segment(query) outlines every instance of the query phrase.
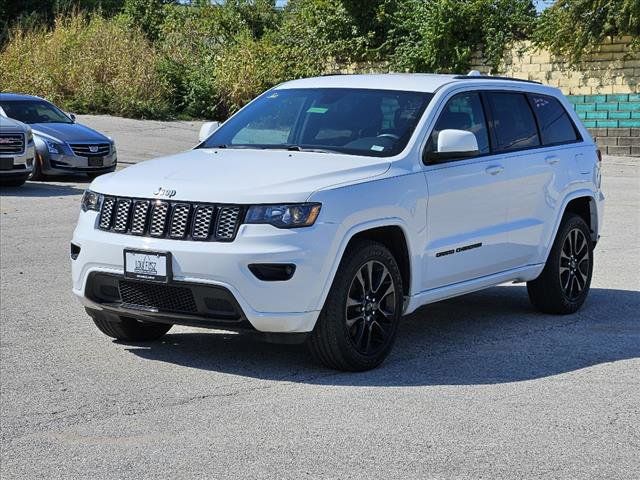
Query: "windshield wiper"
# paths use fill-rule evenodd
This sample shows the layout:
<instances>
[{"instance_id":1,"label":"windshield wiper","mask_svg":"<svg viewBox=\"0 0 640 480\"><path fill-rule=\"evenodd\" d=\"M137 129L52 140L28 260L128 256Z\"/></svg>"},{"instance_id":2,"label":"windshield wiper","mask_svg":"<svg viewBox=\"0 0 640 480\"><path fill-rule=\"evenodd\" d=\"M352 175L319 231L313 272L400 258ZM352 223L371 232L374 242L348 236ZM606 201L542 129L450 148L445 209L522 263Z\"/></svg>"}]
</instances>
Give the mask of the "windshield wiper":
<instances>
[{"instance_id":1,"label":"windshield wiper","mask_svg":"<svg viewBox=\"0 0 640 480\"><path fill-rule=\"evenodd\" d=\"M336 153L337 151L336 150L320 148L308 147L302 147L299 145L288 145L282 147L289 151L311 152L322 153Z\"/></svg>"}]
</instances>

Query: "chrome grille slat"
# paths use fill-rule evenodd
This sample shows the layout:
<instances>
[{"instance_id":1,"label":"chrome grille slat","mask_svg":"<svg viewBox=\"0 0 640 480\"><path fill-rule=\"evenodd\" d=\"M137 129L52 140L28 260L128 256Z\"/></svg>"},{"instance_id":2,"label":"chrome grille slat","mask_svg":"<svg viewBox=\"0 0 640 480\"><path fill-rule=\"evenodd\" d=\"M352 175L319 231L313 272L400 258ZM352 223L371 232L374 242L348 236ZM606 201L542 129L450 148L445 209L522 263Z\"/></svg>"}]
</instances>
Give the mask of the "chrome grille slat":
<instances>
[{"instance_id":1,"label":"chrome grille slat","mask_svg":"<svg viewBox=\"0 0 640 480\"><path fill-rule=\"evenodd\" d=\"M149 229L149 234L152 236L159 237L164 236L166 228L168 210L169 211L169 202L163 202L159 201L154 204L152 211Z\"/></svg>"},{"instance_id":2,"label":"chrome grille slat","mask_svg":"<svg viewBox=\"0 0 640 480\"><path fill-rule=\"evenodd\" d=\"M239 207L229 207L225 206L220 209L216 225L215 235L217 239L224 240L230 240L234 238L236 231L240 209Z\"/></svg>"},{"instance_id":3,"label":"chrome grille slat","mask_svg":"<svg viewBox=\"0 0 640 480\"><path fill-rule=\"evenodd\" d=\"M114 208L116 203L116 199L112 197L106 197L103 201L100 217L99 223L99 227L102 229L107 230L111 228L113 216Z\"/></svg>"},{"instance_id":4,"label":"chrome grille slat","mask_svg":"<svg viewBox=\"0 0 640 480\"><path fill-rule=\"evenodd\" d=\"M88 143L86 144L70 144L70 146L73 151L75 155L87 157L94 156L104 156L110 153L110 143ZM91 151L92 146L97 151Z\"/></svg>"},{"instance_id":5,"label":"chrome grille slat","mask_svg":"<svg viewBox=\"0 0 640 480\"><path fill-rule=\"evenodd\" d=\"M25 148L25 144L24 135L19 133L0 133L0 153L5 154L22 154Z\"/></svg>"},{"instance_id":6,"label":"chrome grille slat","mask_svg":"<svg viewBox=\"0 0 640 480\"><path fill-rule=\"evenodd\" d=\"M128 227L129 219L129 215L131 207L132 201L129 199L118 199L116 206L115 216L113 228L116 232L126 232Z\"/></svg>"},{"instance_id":7,"label":"chrome grille slat","mask_svg":"<svg viewBox=\"0 0 640 480\"><path fill-rule=\"evenodd\" d=\"M190 204L181 203L173 205L169 235L170 237L176 239L180 239L184 238L187 232L187 225L191 208Z\"/></svg>"},{"instance_id":8,"label":"chrome grille slat","mask_svg":"<svg viewBox=\"0 0 640 480\"><path fill-rule=\"evenodd\" d=\"M135 201L134 204L131 223L131 233L135 235L144 235L147 220L147 216L149 209L149 201Z\"/></svg>"},{"instance_id":9,"label":"chrome grille slat","mask_svg":"<svg viewBox=\"0 0 640 480\"><path fill-rule=\"evenodd\" d=\"M105 197L102 202L97 228L106 231L141 236L147 236L177 240L216 241L234 241L245 210L241 206L233 205L202 204L180 201L158 200L121 197Z\"/></svg>"},{"instance_id":10,"label":"chrome grille slat","mask_svg":"<svg viewBox=\"0 0 640 480\"><path fill-rule=\"evenodd\" d=\"M198 206L194 215L192 231L192 236L194 240L207 240L210 236L213 217L215 211L215 207L208 205L201 205Z\"/></svg>"}]
</instances>

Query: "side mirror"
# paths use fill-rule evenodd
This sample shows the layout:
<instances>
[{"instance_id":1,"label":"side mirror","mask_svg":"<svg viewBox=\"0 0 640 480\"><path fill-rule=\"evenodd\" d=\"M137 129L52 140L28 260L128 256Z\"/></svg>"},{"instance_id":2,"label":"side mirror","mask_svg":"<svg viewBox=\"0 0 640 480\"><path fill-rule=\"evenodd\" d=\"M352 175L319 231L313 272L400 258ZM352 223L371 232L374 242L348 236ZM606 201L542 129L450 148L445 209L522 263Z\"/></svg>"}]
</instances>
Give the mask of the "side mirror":
<instances>
[{"instance_id":1,"label":"side mirror","mask_svg":"<svg viewBox=\"0 0 640 480\"><path fill-rule=\"evenodd\" d=\"M220 127L220 122L215 121L211 122L206 122L201 126L198 137L200 142L204 141L206 139L214 132Z\"/></svg>"},{"instance_id":2,"label":"side mirror","mask_svg":"<svg viewBox=\"0 0 640 480\"><path fill-rule=\"evenodd\" d=\"M479 154L478 143L475 135L471 132L465 130L449 129L444 129L438 133L437 146L437 151L428 153L427 159L434 162L450 159L471 157Z\"/></svg>"},{"instance_id":3,"label":"side mirror","mask_svg":"<svg viewBox=\"0 0 640 480\"><path fill-rule=\"evenodd\" d=\"M74 123L76 122L76 118L75 114L71 113L68 113L68 115L72 122Z\"/></svg>"}]
</instances>

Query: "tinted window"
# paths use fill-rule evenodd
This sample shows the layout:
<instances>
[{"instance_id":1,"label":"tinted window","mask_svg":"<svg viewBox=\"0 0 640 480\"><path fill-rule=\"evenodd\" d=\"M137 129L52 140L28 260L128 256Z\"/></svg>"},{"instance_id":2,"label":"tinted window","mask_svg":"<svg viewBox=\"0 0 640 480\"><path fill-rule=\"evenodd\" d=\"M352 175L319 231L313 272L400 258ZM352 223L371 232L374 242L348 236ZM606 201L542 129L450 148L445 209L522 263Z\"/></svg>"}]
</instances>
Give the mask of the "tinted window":
<instances>
[{"instance_id":1,"label":"tinted window","mask_svg":"<svg viewBox=\"0 0 640 480\"><path fill-rule=\"evenodd\" d=\"M557 99L551 97L536 95L530 95L532 105L537 118L543 145L549 145L577 141L577 136L574 125L566 111Z\"/></svg>"},{"instance_id":2,"label":"tinted window","mask_svg":"<svg viewBox=\"0 0 640 480\"><path fill-rule=\"evenodd\" d=\"M406 145L431 97L431 93L387 90L328 88L310 89L277 89L264 94L222 125L201 147L206 148L224 146L228 148L293 149L331 151L350 154L373 156L390 156L399 153Z\"/></svg>"},{"instance_id":3,"label":"tinted window","mask_svg":"<svg viewBox=\"0 0 640 480\"><path fill-rule=\"evenodd\" d=\"M456 95L448 101L436 123L428 146L426 151L435 151L437 147L437 140L439 132L445 129L452 129L465 130L474 133L477 140L479 152L483 154L489 153L489 145L487 129L481 101L478 93L468 92Z\"/></svg>"},{"instance_id":4,"label":"tinted window","mask_svg":"<svg viewBox=\"0 0 640 480\"><path fill-rule=\"evenodd\" d=\"M0 105L8 117L15 119L27 124L44 123L72 123L69 117L56 107L42 100L11 100L9 101L0 101Z\"/></svg>"},{"instance_id":5,"label":"tinted window","mask_svg":"<svg viewBox=\"0 0 640 480\"><path fill-rule=\"evenodd\" d=\"M492 113L493 126L496 142L496 151L506 151L531 147L540 145L535 121L530 107L525 95L516 93L490 92L487 95L488 103Z\"/></svg>"}]
</instances>

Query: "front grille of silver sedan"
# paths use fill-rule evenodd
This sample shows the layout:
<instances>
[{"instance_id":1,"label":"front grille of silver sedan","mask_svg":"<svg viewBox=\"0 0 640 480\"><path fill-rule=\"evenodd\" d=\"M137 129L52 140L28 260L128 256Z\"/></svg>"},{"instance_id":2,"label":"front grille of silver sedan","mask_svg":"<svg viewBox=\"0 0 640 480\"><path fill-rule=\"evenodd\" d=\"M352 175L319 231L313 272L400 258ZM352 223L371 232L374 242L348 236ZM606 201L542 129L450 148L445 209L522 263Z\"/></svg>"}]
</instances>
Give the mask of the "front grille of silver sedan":
<instances>
[{"instance_id":1,"label":"front grille of silver sedan","mask_svg":"<svg viewBox=\"0 0 640 480\"><path fill-rule=\"evenodd\" d=\"M24 135L20 133L0 133L0 154L22 154L25 148L25 144Z\"/></svg>"},{"instance_id":2,"label":"front grille of silver sedan","mask_svg":"<svg viewBox=\"0 0 640 480\"><path fill-rule=\"evenodd\" d=\"M97 225L102 230L133 235L180 240L215 241L233 241L235 237L244 213L244 208L234 205L202 204L196 203L138 199L108 196L104 198L102 204Z\"/></svg>"},{"instance_id":3,"label":"front grille of silver sedan","mask_svg":"<svg viewBox=\"0 0 640 480\"><path fill-rule=\"evenodd\" d=\"M70 146L76 156L87 157L101 157L109 155L111 148L109 143L71 143Z\"/></svg>"}]
</instances>

